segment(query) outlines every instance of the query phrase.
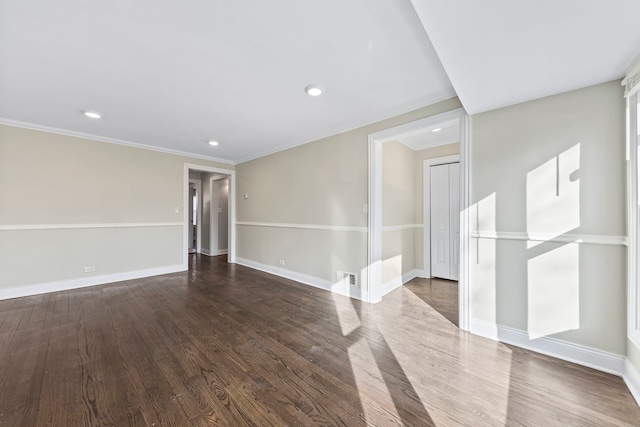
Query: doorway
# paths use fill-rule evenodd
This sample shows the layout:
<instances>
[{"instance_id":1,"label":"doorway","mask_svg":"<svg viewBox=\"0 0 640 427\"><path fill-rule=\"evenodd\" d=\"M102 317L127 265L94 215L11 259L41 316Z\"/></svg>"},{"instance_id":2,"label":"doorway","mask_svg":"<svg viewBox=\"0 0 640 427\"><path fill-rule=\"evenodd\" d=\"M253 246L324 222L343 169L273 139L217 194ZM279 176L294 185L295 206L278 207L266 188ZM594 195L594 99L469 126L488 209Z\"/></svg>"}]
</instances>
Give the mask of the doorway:
<instances>
[{"instance_id":1,"label":"doorway","mask_svg":"<svg viewBox=\"0 0 640 427\"><path fill-rule=\"evenodd\" d=\"M468 330L468 289L469 239L469 218L467 210L470 196L469 187L468 150L469 142L468 117L462 108L375 133L369 135L369 261L367 271L367 279L366 300L374 303L380 301L388 289L384 285L383 278L384 264L389 254L383 254L383 230L393 228L383 223L383 147L385 143L406 140L405 145L410 145L412 139L422 134L436 134L444 129L446 124L452 124L455 140L460 142L457 157L460 166L458 208L456 209L460 222L457 257L459 261L458 277L459 281L458 298L459 324L461 329ZM423 271L413 275L413 277L432 277L431 266L431 222L416 215L416 222L413 226L423 228ZM419 197L423 199L422 215L427 215L429 198L420 192ZM403 283L406 277L402 277Z\"/></svg>"},{"instance_id":2,"label":"doorway","mask_svg":"<svg viewBox=\"0 0 640 427\"><path fill-rule=\"evenodd\" d=\"M189 178L189 204L188 213L189 217L188 224L188 254L201 253L201 220L202 214L201 203L200 204L202 184L200 179Z\"/></svg>"},{"instance_id":3,"label":"doorway","mask_svg":"<svg viewBox=\"0 0 640 427\"><path fill-rule=\"evenodd\" d=\"M229 232L229 196L229 176L222 174L212 174L208 177L209 181L209 238L208 255L213 256L223 255L228 253Z\"/></svg>"},{"instance_id":4,"label":"doorway","mask_svg":"<svg viewBox=\"0 0 640 427\"><path fill-rule=\"evenodd\" d=\"M435 158L425 159L423 163L423 195L424 205L423 210L424 238L424 263L425 277L434 277L458 281L460 269L460 185L459 181L460 155L451 155Z\"/></svg>"},{"instance_id":5,"label":"doorway","mask_svg":"<svg viewBox=\"0 0 640 427\"><path fill-rule=\"evenodd\" d=\"M183 216L184 220L183 257L183 267L186 271L189 266L189 253L196 254L196 256L214 256L227 254L227 262L235 264L235 171L230 169L217 168L191 164L184 164Z\"/></svg>"}]
</instances>

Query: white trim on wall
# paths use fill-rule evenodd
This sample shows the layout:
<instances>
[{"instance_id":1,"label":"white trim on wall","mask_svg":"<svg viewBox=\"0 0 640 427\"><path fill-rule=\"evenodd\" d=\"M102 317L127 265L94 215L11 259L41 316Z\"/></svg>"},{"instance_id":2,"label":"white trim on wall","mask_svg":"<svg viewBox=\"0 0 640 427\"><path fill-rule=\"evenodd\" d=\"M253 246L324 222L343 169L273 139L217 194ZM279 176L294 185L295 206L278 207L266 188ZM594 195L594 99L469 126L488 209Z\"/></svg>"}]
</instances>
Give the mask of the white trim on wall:
<instances>
[{"instance_id":1,"label":"white trim on wall","mask_svg":"<svg viewBox=\"0 0 640 427\"><path fill-rule=\"evenodd\" d=\"M455 163L460 161L460 155L452 155L429 159L425 159L423 162L423 220L425 225L423 236L423 266L426 277L431 277L431 230L430 225L431 215L430 178L430 167L445 164Z\"/></svg>"},{"instance_id":2,"label":"white trim on wall","mask_svg":"<svg viewBox=\"0 0 640 427\"><path fill-rule=\"evenodd\" d=\"M470 320L470 332L483 337L513 345L570 362L620 376L625 372L625 357L620 355L584 346L555 338L547 337L532 339L526 331L477 320Z\"/></svg>"},{"instance_id":3,"label":"white trim on wall","mask_svg":"<svg viewBox=\"0 0 640 427\"><path fill-rule=\"evenodd\" d=\"M627 94L626 101L626 169L627 204L626 208L628 240L627 257L627 337L640 350L640 272L639 247L640 243L638 238L640 214L638 207L639 200L638 175L639 175L638 154L640 143L637 126L638 108L638 92Z\"/></svg>"},{"instance_id":4,"label":"white trim on wall","mask_svg":"<svg viewBox=\"0 0 640 427\"><path fill-rule=\"evenodd\" d=\"M146 269L128 272L86 277L80 278L18 287L5 289L0 289L0 300L36 295L47 293L69 290L98 285L108 284L121 281L137 279L166 274L184 271L186 269L181 265L168 266Z\"/></svg>"},{"instance_id":5,"label":"white trim on wall","mask_svg":"<svg viewBox=\"0 0 640 427\"><path fill-rule=\"evenodd\" d=\"M196 211L196 252L201 254L202 250L202 214L203 204L204 198L202 192L202 184L201 180L197 179L189 179L189 184L194 184L196 191L197 202Z\"/></svg>"},{"instance_id":6,"label":"white trim on wall","mask_svg":"<svg viewBox=\"0 0 640 427\"><path fill-rule=\"evenodd\" d=\"M536 241L543 242L566 243L592 244L603 245L618 245L627 246L627 236L590 235L582 234L564 234L560 235L540 233L512 232L490 231L479 231L470 232L471 238L477 238L503 240Z\"/></svg>"},{"instance_id":7,"label":"white trim on wall","mask_svg":"<svg viewBox=\"0 0 640 427\"><path fill-rule=\"evenodd\" d=\"M236 233L235 210L235 202L236 184L235 171L231 169L227 169L205 166L197 164L184 163L183 168L183 223L184 227L183 234L183 244L182 246L183 254L182 266L185 271L188 267L188 194L189 170L203 172L224 174L229 176L229 199L228 203L229 223L229 254L227 262L231 263L235 263Z\"/></svg>"},{"instance_id":8,"label":"white trim on wall","mask_svg":"<svg viewBox=\"0 0 640 427\"><path fill-rule=\"evenodd\" d=\"M210 199L209 220L209 246L210 252L214 254L217 253L219 242L219 216L218 212L219 206L219 185L217 184L218 176L214 175L209 180Z\"/></svg>"},{"instance_id":9,"label":"white trim on wall","mask_svg":"<svg viewBox=\"0 0 640 427\"><path fill-rule=\"evenodd\" d=\"M382 296L384 296L396 289L402 286L406 283L418 277L425 277L424 270L414 269L405 274L401 276L397 276L383 284L381 292Z\"/></svg>"},{"instance_id":10,"label":"white trim on wall","mask_svg":"<svg viewBox=\"0 0 640 427\"><path fill-rule=\"evenodd\" d=\"M312 286L327 291L362 300L362 294L360 288L351 287L343 283L334 283L328 280L305 274L275 266L264 264L251 260L238 257L235 263L251 268L271 274L289 279L303 284Z\"/></svg>"},{"instance_id":11,"label":"white trim on wall","mask_svg":"<svg viewBox=\"0 0 640 427\"><path fill-rule=\"evenodd\" d=\"M285 223L260 222L240 221L236 221L236 225L241 226L273 227L278 228L310 229L318 230L337 231L344 231L367 232L369 228L360 226L341 226L335 225L313 224Z\"/></svg>"},{"instance_id":12,"label":"white trim on wall","mask_svg":"<svg viewBox=\"0 0 640 427\"><path fill-rule=\"evenodd\" d=\"M367 290L368 296L363 299L372 302L379 302L382 297L382 186L382 143L391 141L418 133L425 128L447 121L456 119L460 119L460 137L461 193L460 263L459 296L461 296L459 314L461 329L468 330L468 289L470 285L468 244L470 228L468 224L469 218L467 211L470 204L470 163L469 159L470 137L468 116L462 107L454 110L374 133L368 135L369 173L369 219L368 242Z\"/></svg>"},{"instance_id":13,"label":"white trim on wall","mask_svg":"<svg viewBox=\"0 0 640 427\"><path fill-rule=\"evenodd\" d=\"M625 359L624 373L622 376L625 383L638 404L640 406L640 373L630 361L627 359Z\"/></svg>"},{"instance_id":14,"label":"white trim on wall","mask_svg":"<svg viewBox=\"0 0 640 427\"><path fill-rule=\"evenodd\" d=\"M416 229L424 228L424 224L403 224L405 225L384 226L382 227L382 231L384 232L388 231L392 231L410 229Z\"/></svg>"},{"instance_id":15,"label":"white trim on wall","mask_svg":"<svg viewBox=\"0 0 640 427\"><path fill-rule=\"evenodd\" d=\"M472 162L471 161L471 122L469 117L465 112L460 119L460 174L459 178L460 182L460 254L459 289L458 293L459 309L459 328L463 330L469 330L471 277L470 272L470 241L471 221L470 217L471 195L472 184L471 179Z\"/></svg>"},{"instance_id":16,"label":"white trim on wall","mask_svg":"<svg viewBox=\"0 0 640 427\"><path fill-rule=\"evenodd\" d=\"M375 117L371 117L365 122L359 120L348 123L335 131L328 133L324 131L311 136L306 140L292 144L283 145L278 147L239 159L234 164L236 165L302 145L354 130L378 122L431 105L454 98L457 95L454 89L451 87L436 93L384 111L379 111Z\"/></svg>"},{"instance_id":17,"label":"white trim on wall","mask_svg":"<svg viewBox=\"0 0 640 427\"><path fill-rule=\"evenodd\" d=\"M0 118L0 125L6 125L26 129L46 132L85 139L141 149L145 150L177 155L191 158L212 161L220 163L233 165L234 162L224 159L217 158L209 156L195 154L178 150L154 146L113 138L86 133L69 130L53 127L14 120L5 118Z\"/></svg>"},{"instance_id":18,"label":"white trim on wall","mask_svg":"<svg viewBox=\"0 0 640 427\"><path fill-rule=\"evenodd\" d=\"M164 227L183 226L183 222L152 222L148 223L102 223L68 224L27 224L5 225L0 225L0 231L36 230L76 229L87 229L110 228L127 228L150 227Z\"/></svg>"}]
</instances>

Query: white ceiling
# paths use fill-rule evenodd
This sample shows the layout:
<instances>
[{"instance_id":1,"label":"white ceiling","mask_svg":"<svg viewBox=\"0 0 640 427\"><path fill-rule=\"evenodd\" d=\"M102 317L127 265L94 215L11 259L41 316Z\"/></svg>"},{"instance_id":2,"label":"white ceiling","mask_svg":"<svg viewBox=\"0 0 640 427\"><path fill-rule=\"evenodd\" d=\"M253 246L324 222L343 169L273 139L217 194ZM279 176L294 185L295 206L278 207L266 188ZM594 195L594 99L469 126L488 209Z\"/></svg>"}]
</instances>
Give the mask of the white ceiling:
<instances>
[{"instance_id":1,"label":"white ceiling","mask_svg":"<svg viewBox=\"0 0 640 427\"><path fill-rule=\"evenodd\" d=\"M146 145L236 163L370 123L454 96L457 92L466 110L472 114L619 78L640 48L640 26L628 23L640 16L640 0L324 0L248 0L228 1L110 0L0 0L0 123L31 124L46 129L91 136L102 140ZM319 98L310 98L303 90L309 83L321 84L327 91ZM80 110L97 110L104 115L99 121L83 117ZM209 147L207 140L220 140L219 147Z\"/></svg>"},{"instance_id":2,"label":"white ceiling","mask_svg":"<svg viewBox=\"0 0 640 427\"><path fill-rule=\"evenodd\" d=\"M351 0L295 1L287 0L189 1L127 0L0 0L0 123L24 122L98 137L104 140L131 142L229 161L235 163L367 124L456 95L409 0ZM322 97L310 98L303 90L310 83L321 84L327 90ZM87 119L80 110L94 110L104 114L101 120ZM206 144L212 138L221 143L215 148Z\"/></svg>"},{"instance_id":3,"label":"white ceiling","mask_svg":"<svg viewBox=\"0 0 640 427\"><path fill-rule=\"evenodd\" d=\"M459 142L460 140L460 123L459 119L455 119L425 128L421 132L412 134L398 138L397 140L401 143L415 151L434 147ZM434 132L437 128L439 130Z\"/></svg>"},{"instance_id":4,"label":"white ceiling","mask_svg":"<svg viewBox=\"0 0 640 427\"><path fill-rule=\"evenodd\" d=\"M467 113L474 114L542 97L620 78L629 64L640 51L640 0L634 0L446 0L411 0Z\"/></svg>"}]
</instances>

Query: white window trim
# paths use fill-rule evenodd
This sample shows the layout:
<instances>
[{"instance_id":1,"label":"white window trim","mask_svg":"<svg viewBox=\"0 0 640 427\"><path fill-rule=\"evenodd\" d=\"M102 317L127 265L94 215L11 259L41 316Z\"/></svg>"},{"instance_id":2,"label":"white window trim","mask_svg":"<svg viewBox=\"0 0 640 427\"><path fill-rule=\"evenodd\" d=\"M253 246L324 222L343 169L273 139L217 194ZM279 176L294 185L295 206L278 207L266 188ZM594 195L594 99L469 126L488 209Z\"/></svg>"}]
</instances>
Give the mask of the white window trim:
<instances>
[{"instance_id":1,"label":"white window trim","mask_svg":"<svg viewBox=\"0 0 640 427\"><path fill-rule=\"evenodd\" d=\"M639 267L640 263L639 238L638 233L640 220L639 216L640 212L638 206L639 197L638 176L638 156L640 147L637 128L638 120L638 91L627 91L626 101L627 143L627 218L628 248L627 276L628 290L627 325L627 337L640 349L640 286Z\"/></svg>"}]
</instances>

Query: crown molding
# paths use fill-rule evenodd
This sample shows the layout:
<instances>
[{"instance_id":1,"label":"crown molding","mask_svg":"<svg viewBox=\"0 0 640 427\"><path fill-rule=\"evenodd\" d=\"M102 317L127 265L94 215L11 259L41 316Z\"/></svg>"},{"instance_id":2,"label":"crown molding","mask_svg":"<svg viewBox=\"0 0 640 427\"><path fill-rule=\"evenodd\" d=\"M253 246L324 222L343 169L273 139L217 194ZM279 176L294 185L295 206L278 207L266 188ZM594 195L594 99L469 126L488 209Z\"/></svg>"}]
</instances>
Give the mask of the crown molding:
<instances>
[{"instance_id":1,"label":"crown molding","mask_svg":"<svg viewBox=\"0 0 640 427\"><path fill-rule=\"evenodd\" d=\"M0 125L4 125L39 131L80 138L113 144L131 147L146 150L159 152L193 158L211 161L224 164L235 165L233 161L176 150L148 145L119 139L65 129L14 120L0 117Z\"/></svg>"},{"instance_id":2,"label":"crown molding","mask_svg":"<svg viewBox=\"0 0 640 427\"><path fill-rule=\"evenodd\" d=\"M454 89L451 87L429 96L420 98L416 100L388 109L381 111L370 119L351 122L341 127L336 131L329 134L325 133L321 133L309 138L302 142L282 145L271 150L264 151L255 155L248 156L235 161L236 165L263 157L313 142L334 136L370 125L435 104L444 101L457 97L457 94Z\"/></svg>"}]
</instances>

